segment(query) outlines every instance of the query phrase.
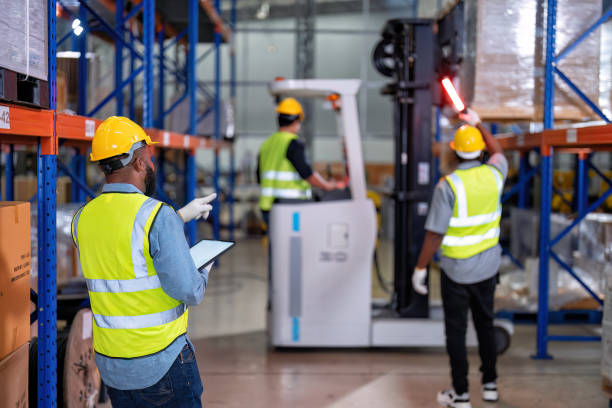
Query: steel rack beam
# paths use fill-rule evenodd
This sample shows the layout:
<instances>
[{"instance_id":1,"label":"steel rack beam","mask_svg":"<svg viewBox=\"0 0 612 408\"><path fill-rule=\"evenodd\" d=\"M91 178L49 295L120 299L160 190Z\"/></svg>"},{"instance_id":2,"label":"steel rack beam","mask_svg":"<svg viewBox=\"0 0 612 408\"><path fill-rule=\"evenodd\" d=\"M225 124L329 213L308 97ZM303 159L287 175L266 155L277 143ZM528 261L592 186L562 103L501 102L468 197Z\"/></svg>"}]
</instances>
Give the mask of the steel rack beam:
<instances>
[{"instance_id":1,"label":"steel rack beam","mask_svg":"<svg viewBox=\"0 0 612 408\"><path fill-rule=\"evenodd\" d=\"M57 142L53 114L50 110L47 124L50 128L46 134L47 141L40 137L37 152L37 166L38 220L38 289L39 293L37 306L38 316L38 330L39 336L37 352L38 379L37 390L39 408L57 407L57 347L56 343L57 335L57 278L56 231L56 162ZM57 49L56 36L56 0L47 0L48 29L48 67L49 101L51 111L56 109L56 53ZM36 122L37 126L44 117L41 112L37 112Z\"/></svg>"}]
</instances>

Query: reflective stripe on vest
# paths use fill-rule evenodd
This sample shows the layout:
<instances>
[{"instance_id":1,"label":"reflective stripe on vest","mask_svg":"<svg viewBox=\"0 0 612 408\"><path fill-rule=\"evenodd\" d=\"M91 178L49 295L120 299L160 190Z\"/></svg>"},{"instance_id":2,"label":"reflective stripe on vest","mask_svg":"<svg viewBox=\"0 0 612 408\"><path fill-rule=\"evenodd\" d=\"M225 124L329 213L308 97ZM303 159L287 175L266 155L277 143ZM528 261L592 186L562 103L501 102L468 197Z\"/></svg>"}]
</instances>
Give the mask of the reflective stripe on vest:
<instances>
[{"instance_id":1,"label":"reflective stripe on vest","mask_svg":"<svg viewBox=\"0 0 612 408\"><path fill-rule=\"evenodd\" d=\"M164 349L179 336L186 332L188 316L187 307L182 303L168 296L163 290L149 251L149 233L162 203L138 193L104 193L83 207L74 217L72 228L74 241L77 245L82 268L88 287L93 315L94 348L96 352L110 357L133 358L152 354Z\"/></svg>"},{"instance_id":2,"label":"reflective stripe on vest","mask_svg":"<svg viewBox=\"0 0 612 408\"><path fill-rule=\"evenodd\" d=\"M261 188L261 195L265 197L270 197L288 199L309 199L313 196L310 190L306 191L295 189L268 188L267 188Z\"/></svg>"},{"instance_id":3,"label":"reflective stripe on vest","mask_svg":"<svg viewBox=\"0 0 612 408\"><path fill-rule=\"evenodd\" d=\"M261 211L269 211L277 198L290 199L310 199L312 195L311 189L309 183L302 179L292 163L288 160L286 156L289 145L292 141L297 139L297 135L286 132L276 132L267 139L260 148L259 159L259 166L261 185L261 190L259 203Z\"/></svg>"},{"instance_id":4,"label":"reflective stripe on vest","mask_svg":"<svg viewBox=\"0 0 612 408\"><path fill-rule=\"evenodd\" d=\"M447 176L447 180L454 193L455 199L453 214L450 220L448 229L441 244L442 254L447 257L461 259L468 258L494 246L498 243L500 230L499 225L501 214L500 198L503 188L503 180L498 170L488 165L483 165L465 170L458 170Z\"/></svg>"},{"instance_id":5,"label":"reflective stripe on vest","mask_svg":"<svg viewBox=\"0 0 612 408\"><path fill-rule=\"evenodd\" d=\"M106 316L98 314L94 314L97 326L101 328L114 329L136 329L147 328L164 324L170 323L183 315L186 311L186 307L183 303L175 307L176 308L152 314L136 316Z\"/></svg>"},{"instance_id":6,"label":"reflective stripe on vest","mask_svg":"<svg viewBox=\"0 0 612 408\"><path fill-rule=\"evenodd\" d=\"M160 288L161 286L158 275L151 276L147 276L139 278L123 280L88 279L86 280L89 292L123 293L135 292L144 290Z\"/></svg>"},{"instance_id":7,"label":"reflective stripe on vest","mask_svg":"<svg viewBox=\"0 0 612 408\"><path fill-rule=\"evenodd\" d=\"M271 170L263 173L261 180L288 181L297 181L301 180L299 173L290 171L277 171Z\"/></svg>"}]
</instances>

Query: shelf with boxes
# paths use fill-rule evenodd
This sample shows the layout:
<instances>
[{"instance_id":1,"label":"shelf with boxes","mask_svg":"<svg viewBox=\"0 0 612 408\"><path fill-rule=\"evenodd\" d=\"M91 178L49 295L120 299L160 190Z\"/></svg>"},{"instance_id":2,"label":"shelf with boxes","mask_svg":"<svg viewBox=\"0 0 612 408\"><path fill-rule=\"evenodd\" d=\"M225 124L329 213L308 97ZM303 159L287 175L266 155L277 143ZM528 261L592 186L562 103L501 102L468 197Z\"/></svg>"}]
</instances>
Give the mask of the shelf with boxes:
<instances>
[{"instance_id":1,"label":"shelf with boxes","mask_svg":"<svg viewBox=\"0 0 612 408\"><path fill-rule=\"evenodd\" d=\"M7 66L8 59L1 59L0 66L3 87L0 93L0 144L4 150L4 199L11 201L15 198L15 181L24 176L27 189L25 200L35 202L36 245L38 274L36 284L39 294L37 302L39 340L33 355L37 364L37 375L30 379L40 406L57 406L63 373L58 372L58 345L66 344L58 337L58 316L63 312L57 308L58 254L62 247L58 246L57 217L63 213L57 204L68 200L82 202L95 195L97 188L88 186L85 154L102 116L101 107L115 99L117 111L102 115L123 114L124 107L128 116L142 123L153 139L160 142L156 149L158 174L164 174L164 162L170 172L182 173L185 195L186 202L194 197L197 185L196 150L210 149L215 152L215 186L218 191L218 156L221 151L230 151L233 165L233 145L223 140L221 128L220 69L222 31L228 36L227 29L216 31L214 25L198 24L199 1L191 0L180 4L186 17L182 21L186 26L181 32L164 20L163 8L176 7L174 2L143 0L129 11L124 0L106 1L96 5L86 0L71 3L53 0L29 0L30 12L24 14L19 2L0 0L0 7L11 14L10 36L0 39L12 50L11 38L25 39L29 45L30 59L26 47L18 46L17 66ZM110 41L115 51L115 87L93 104L94 109L87 110L88 83L105 90L97 81L88 81L89 36ZM164 104L163 86L158 86L158 116L154 118L154 86L165 83L171 72L185 91L181 99L189 105L187 119L176 122L189 127L181 133L157 129L164 128L164 116L181 104L174 101L168 109ZM199 36L202 41L202 33L210 35L216 60L214 94L196 79L196 66L204 57L195 55ZM72 57L80 69L72 75L58 74L58 47L72 39ZM67 82L74 81L77 85L76 116L64 111ZM26 146L30 170L35 171L36 177L22 175L13 165L23 148L15 146ZM174 69L168 68L164 51L178 44L185 50L184 64L174 61ZM214 130L210 139L199 136L197 124L209 115L214 116ZM72 185L71 193L58 197L57 186L62 186L60 172L68 175ZM23 360L10 364L0 360L0 371L5 375L8 366L12 372L23 365ZM199 114L197 96L206 95L210 103L208 108ZM116 20L110 23L103 20L99 7L109 8ZM82 29L59 32L57 19L68 20L63 29L72 24ZM235 58L232 51L231 99L235 96ZM0 406L16 404L5 401L14 394L4 393L0 384ZM203 10L219 12L219 3L204 2ZM12 386L21 405L25 404L19 383ZM196 239L195 223L191 223L188 229L192 242ZM164 177L158 177L158 193L163 191ZM233 1L232 28L235 28L235 1ZM11 268L1 264L0 277ZM73 148L71 163L62 163L70 153ZM15 84L28 91L21 95L19 89L15 92ZM231 207L233 194L230 190L228 202ZM143 79L136 85L134 79L139 76ZM87 117L97 113L101 114L100 118ZM178 159L172 163L170 152ZM218 219L214 235L219 233ZM123 75L129 65L129 75ZM138 99L141 109L134 105ZM2 374L2 380L10 377ZM58 103L63 107L56 110Z\"/></svg>"}]
</instances>

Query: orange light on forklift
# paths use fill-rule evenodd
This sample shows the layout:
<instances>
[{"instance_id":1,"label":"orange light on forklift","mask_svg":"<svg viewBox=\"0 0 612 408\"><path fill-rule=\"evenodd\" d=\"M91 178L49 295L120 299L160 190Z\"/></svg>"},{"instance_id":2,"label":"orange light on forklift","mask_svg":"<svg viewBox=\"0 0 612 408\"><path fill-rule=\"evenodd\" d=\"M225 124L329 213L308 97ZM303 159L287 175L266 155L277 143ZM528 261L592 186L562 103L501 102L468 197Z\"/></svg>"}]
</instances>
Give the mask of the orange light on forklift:
<instances>
[{"instance_id":1,"label":"orange light on forklift","mask_svg":"<svg viewBox=\"0 0 612 408\"><path fill-rule=\"evenodd\" d=\"M339 94L335 93L332 93L326 97L326 100L330 102L332 106L333 109L337 111L338 110L340 109L339 101L340 97Z\"/></svg>"},{"instance_id":2,"label":"orange light on forklift","mask_svg":"<svg viewBox=\"0 0 612 408\"><path fill-rule=\"evenodd\" d=\"M466 109L465 105L461 99L452 82L448 77L447 77L442 80L442 84L447 94L450 98L455 108L458 112L462 112Z\"/></svg>"}]
</instances>

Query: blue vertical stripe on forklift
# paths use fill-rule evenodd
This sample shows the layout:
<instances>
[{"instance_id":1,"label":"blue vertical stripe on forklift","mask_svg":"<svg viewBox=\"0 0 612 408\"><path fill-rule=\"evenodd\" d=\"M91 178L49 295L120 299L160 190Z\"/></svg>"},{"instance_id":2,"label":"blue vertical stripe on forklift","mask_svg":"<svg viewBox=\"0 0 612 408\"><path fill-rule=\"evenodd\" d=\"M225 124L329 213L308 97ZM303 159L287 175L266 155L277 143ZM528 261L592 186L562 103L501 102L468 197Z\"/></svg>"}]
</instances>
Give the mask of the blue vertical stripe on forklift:
<instances>
[{"instance_id":1,"label":"blue vertical stripe on forklift","mask_svg":"<svg viewBox=\"0 0 612 408\"><path fill-rule=\"evenodd\" d=\"M292 341L296 342L299 341L300 337L300 333L299 318L297 317L292 317Z\"/></svg>"},{"instance_id":2,"label":"blue vertical stripe on forklift","mask_svg":"<svg viewBox=\"0 0 612 408\"><path fill-rule=\"evenodd\" d=\"M298 232L300 231L300 215L298 212L294 212L296 213L293 213L293 231Z\"/></svg>"}]
</instances>

